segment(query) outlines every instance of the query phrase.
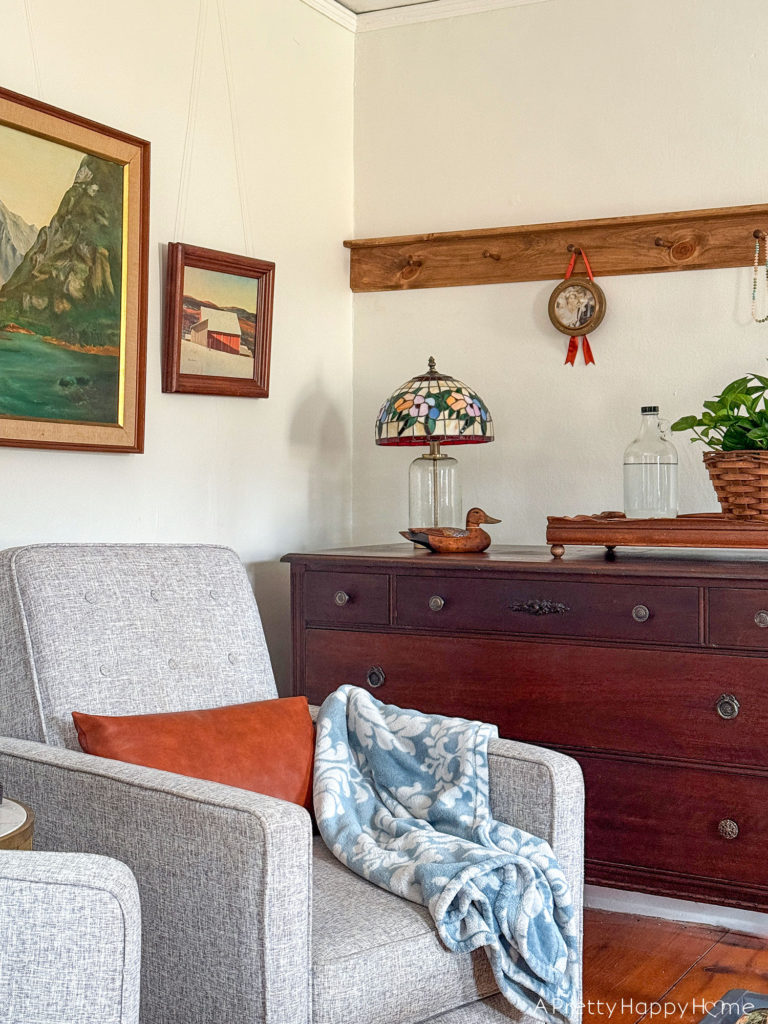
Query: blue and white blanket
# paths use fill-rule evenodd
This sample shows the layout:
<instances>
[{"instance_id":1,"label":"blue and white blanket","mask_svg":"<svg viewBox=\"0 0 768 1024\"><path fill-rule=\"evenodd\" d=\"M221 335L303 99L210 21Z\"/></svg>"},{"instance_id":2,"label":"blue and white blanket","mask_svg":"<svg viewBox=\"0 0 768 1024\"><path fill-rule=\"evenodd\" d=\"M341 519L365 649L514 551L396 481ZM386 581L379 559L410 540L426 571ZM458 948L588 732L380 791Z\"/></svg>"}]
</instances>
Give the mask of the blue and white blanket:
<instances>
[{"instance_id":1,"label":"blue and white blanket","mask_svg":"<svg viewBox=\"0 0 768 1024\"><path fill-rule=\"evenodd\" d=\"M543 840L492 818L489 804L488 742L499 735L495 726L459 719L434 716L383 704L361 689L345 684L326 699L318 716L314 782L314 805L321 836L335 856L357 874L398 895L427 907L447 948L464 953L484 945L500 991L513 1006L544 1019L551 1019L551 1009L568 1018L579 1001L579 938L570 889L549 845Z\"/></svg>"}]
</instances>

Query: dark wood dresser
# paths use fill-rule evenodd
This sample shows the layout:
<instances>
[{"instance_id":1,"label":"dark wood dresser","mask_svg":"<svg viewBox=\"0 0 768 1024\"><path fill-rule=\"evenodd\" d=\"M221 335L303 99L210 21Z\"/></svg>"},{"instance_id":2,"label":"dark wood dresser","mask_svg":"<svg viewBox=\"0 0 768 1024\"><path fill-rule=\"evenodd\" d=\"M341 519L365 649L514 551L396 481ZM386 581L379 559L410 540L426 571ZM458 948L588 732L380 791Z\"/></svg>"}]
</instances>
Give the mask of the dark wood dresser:
<instances>
[{"instance_id":1,"label":"dark wood dresser","mask_svg":"<svg viewBox=\"0 0 768 1024\"><path fill-rule=\"evenodd\" d=\"M557 748L577 758L585 773L587 801L587 878L589 882L755 909L768 907L768 554L619 551L611 562L601 549L568 548L562 561L553 560L547 548L496 547L481 555L437 555L403 544L285 556L291 564L294 691L317 703L344 682L370 688L383 702L498 723L500 735Z\"/></svg>"}]
</instances>

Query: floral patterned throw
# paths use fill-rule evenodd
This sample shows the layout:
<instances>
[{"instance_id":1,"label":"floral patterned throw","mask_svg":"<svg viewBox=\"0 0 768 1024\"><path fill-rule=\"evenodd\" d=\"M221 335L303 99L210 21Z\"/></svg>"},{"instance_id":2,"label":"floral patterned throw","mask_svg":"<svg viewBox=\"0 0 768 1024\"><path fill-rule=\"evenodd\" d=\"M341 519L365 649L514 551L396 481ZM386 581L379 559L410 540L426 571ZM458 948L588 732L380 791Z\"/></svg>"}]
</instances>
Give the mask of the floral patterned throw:
<instances>
[{"instance_id":1,"label":"floral patterned throw","mask_svg":"<svg viewBox=\"0 0 768 1024\"><path fill-rule=\"evenodd\" d=\"M452 951L467 952L484 946L501 993L512 1005L543 1020L577 1017L580 998L579 931L568 884L547 842L490 816L487 743L498 734L495 726L467 720L429 715L384 704L362 689L345 684L327 698L318 716L314 784L315 812L322 837L335 856L350 869L379 886L429 909L443 943Z\"/></svg>"}]
</instances>

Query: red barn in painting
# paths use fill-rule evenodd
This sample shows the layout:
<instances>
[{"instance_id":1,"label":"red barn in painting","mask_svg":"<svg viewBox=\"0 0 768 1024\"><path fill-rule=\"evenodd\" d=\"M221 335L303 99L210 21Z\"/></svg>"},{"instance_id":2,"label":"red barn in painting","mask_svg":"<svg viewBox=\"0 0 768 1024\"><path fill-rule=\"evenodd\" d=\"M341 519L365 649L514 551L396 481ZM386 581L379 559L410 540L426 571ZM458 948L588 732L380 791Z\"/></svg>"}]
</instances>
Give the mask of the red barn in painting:
<instances>
[{"instance_id":1,"label":"red barn in painting","mask_svg":"<svg viewBox=\"0 0 768 1024\"><path fill-rule=\"evenodd\" d=\"M198 323L194 324L191 330L190 340L205 347L237 355L240 355L241 331L239 320L236 313L226 310L221 310L202 306L200 310L200 319Z\"/></svg>"}]
</instances>

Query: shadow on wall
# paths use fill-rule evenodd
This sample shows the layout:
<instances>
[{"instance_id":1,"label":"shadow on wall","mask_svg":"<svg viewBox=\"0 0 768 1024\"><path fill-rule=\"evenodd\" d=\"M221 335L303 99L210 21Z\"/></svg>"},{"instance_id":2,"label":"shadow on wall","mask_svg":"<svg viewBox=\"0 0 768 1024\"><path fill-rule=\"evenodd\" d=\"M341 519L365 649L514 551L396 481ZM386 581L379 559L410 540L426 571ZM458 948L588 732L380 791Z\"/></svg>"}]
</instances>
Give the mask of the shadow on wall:
<instances>
[{"instance_id":1,"label":"shadow on wall","mask_svg":"<svg viewBox=\"0 0 768 1024\"><path fill-rule=\"evenodd\" d=\"M289 432L291 449L307 457L308 463L306 486L307 529L306 536L297 538L295 547L303 550L348 544L351 530L351 409L347 418L341 415L335 402L324 391L318 378L299 394ZM298 496L290 495L289 500L296 501Z\"/></svg>"},{"instance_id":2,"label":"shadow on wall","mask_svg":"<svg viewBox=\"0 0 768 1024\"><path fill-rule=\"evenodd\" d=\"M290 567L278 561L247 563L246 569L260 612L279 695L291 696L291 658L290 599Z\"/></svg>"}]
</instances>

